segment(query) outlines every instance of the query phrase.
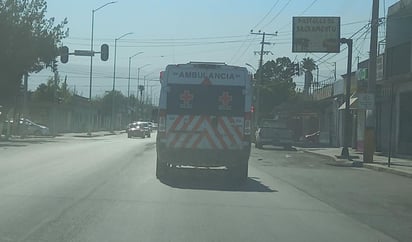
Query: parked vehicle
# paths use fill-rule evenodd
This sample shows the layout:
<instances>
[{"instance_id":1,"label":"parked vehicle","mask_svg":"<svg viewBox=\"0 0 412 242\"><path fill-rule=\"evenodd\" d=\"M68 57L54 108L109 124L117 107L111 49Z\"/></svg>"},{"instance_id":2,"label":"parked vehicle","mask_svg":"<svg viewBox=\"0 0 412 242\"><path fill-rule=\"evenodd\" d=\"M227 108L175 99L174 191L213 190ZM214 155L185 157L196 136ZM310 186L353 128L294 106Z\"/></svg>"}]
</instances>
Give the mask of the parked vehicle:
<instances>
[{"instance_id":1,"label":"parked vehicle","mask_svg":"<svg viewBox=\"0 0 412 242\"><path fill-rule=\"evenodd\" d=\"M26 136L28 135L33 136L31 135L38 136L45 136L50 135L50 131L49 128L43 125L38 124L30 120L25 118L21 118L17 124L12 120L6 120L3 124L3 130L1 131L4 135L7 133L7 129L10 129L11 134L18 135Z\"/></svg>"},{"instance_id":2,"label":"parked vehicle","mask_svg":"<svg viewBox=\"0 0 412 242\"><path fill-rule=\"evenodd\" d=\"M50 135L50 131L49 128L43 125L38 124L30 120L25 118L21 118L19 121L18 130L20 135L30 135L43 136Z\"/></svg>"},{"instance_id":3,"label":"parked vehicle","mask_svg":"<svg viewBox=\"0 0 412 242\"><path fill-rule=\"evenodd\" d=\"M293 132L287 126L286 121L280 120L262 120L260 126L257 130L255 136L255 147L259 149L263 148L263 145L267 145L282 146L286 149L291 149L293 142Z\"/></svg>"}]
</instances>

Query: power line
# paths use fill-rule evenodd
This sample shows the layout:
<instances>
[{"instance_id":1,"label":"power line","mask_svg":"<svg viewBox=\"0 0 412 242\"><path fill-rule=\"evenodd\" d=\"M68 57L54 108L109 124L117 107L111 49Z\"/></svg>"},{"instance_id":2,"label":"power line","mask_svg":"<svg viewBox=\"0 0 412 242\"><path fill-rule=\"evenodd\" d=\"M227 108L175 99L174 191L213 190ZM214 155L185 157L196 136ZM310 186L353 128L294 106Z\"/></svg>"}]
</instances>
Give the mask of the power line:
<instances>
[{"instance_id":1,"label":"power line","mask_svg":"<svg viewBox=\"0 0 412 242\"><path fill-rule=\"evenodd\" d=\"M134 41L177 41L196 40L205 40L222 39L241 38L245 36L243 35L231 35L227 36L223 36L205 37L200 37L180 38L128 38L121 41L129 41L127 40ZM90 38L78 37L71 37L66 39L79 40L90 41ZM114 40L113 39L103 38L95 38L96 41L106 41L110 42Z\"/></svg>"},{"instance_id":2,"label":"power line","mask_svg":"<svg viewBox=\"0 0 412 242\"><path fill-rule=\"evenodd\" d=\"M355 51L357 51L357 56L361 56L362 51L363 53L364 46L366 39L367 38L369 33L369 29L368 29L358 38L360 39L362 38L362 41L358 44L354 46ZM363 38L361 37L363 36Z\"/></svg>"},{"instance_id":3,"label":"power line","mask_svg":"<svg viewBox=\"0 0 412 242\"><path fill-rule=\"evenodd\" d=\"M260 25L273 10L277 5L278 4L280 0L277 0L275 3L263 18L251 29L256 29L258 25Z\"/></svg>"},{"instance_id":4,"label":"power line","mask_svg":"<svg viewBox=\"0 0 412 242\"><path fill-rule=\"evenodd\" d=\"M283 32L279 30L281 30L288 26L291 26L291 22L289 22L289 23L285 25L280 28L279 29L278 35L279 34L281 36L291 36L293 32L291 31ZM369 20L359 20L361 21L357 21L345 23L341 24L341 26L347 26L351 25L362 24L369 23Z\"/></svg>"},{"instance_id":5,"label":"power line","mask_svg":"<svg viewBox=\"0 0 412 242\"><path fill-rule=\"evenodd\" d=\"M302 15L306 13L318 0L316 0L312 1L312 2L304 11L299 14L300 15Z\"/></svg>"},{"instance_id":6,"label":"power line","mask_svg":"<svg viewBox=\"0 0 412 242\"><path fill-rule=\"evenodd\" d=\"M250 37L250 35L247 35L245 41L243 42L242 43L238 50L239 51L236 51L234 55L232 57L230 61L230 62L234 62L235 58L240 52L243 47L246 43L247 41ZM246 47L242 53L243 54L240 54L236 60L237 60L243 57L246 52L250 47L252 44L251 40L250 42L249 40L249 45Z\"/></svg>"},{"instance_id":7,"label":"power line","mask_svg":"<svg viewBox=\"0 0 412 242\"><path fill-rule=\"evenodd\" d=\"M282 7L282 9L270 20L271 21L262 27L265 28L273 22L285 9L285 8L290 4L291 0L287 0L289 1Z\"/></svg>"},{"instance_id":8,"label":"power line","mask_svg":"<svg viewBox=\"0 0 412 242\"><path fill-rule=\"evenodd\" d=\"M210 45L231 44L235 44L245 42L244 38L241 40L235 40L215 41L194 42L162 42L164 43L158 42L127 42L130 43L136 43L136 45L119 44L116 46L120 48L124 47L122 48L128 47L126 48L143 47L151 48L154 47L182 47L193 46ZM68 42L68 44L70 44L80 46L85 46L88 44L80 44Z\"/></svg>"},{"instance_id":9,"label":"power line","mask_svg":"<svg viewBox=\"0 0 412 242\"><path fill-rule=\"evenodd\" d=\"M368 23L351 35L348 39L351 39L364 29L368 27L369 25L370 27L370 23ZM326 53L326 54L322 56L322 57L315 61L315 62L319 62L320 61L324 58L330 54L331 53ZM337 53L335 54L331 57L329 58L325 61L321 63L319 64L321 64L334 57L339 54L341 53ZM343 49L345 50L348 48L346 47Z\"/></svg>"}]
</instances>

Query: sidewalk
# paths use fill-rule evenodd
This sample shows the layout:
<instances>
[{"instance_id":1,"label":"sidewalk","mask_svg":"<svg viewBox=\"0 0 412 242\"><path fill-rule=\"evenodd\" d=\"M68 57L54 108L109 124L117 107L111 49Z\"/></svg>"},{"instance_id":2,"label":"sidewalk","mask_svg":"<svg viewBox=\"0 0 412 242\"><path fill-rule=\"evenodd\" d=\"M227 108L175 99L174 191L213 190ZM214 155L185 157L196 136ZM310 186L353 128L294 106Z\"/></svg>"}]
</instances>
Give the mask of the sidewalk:
<instances>
[{"instance_id":1,"label":"sidewalk","mask_svg":"<svg viewBox=\"0 0 412 242\"><path fill-rule=\"evenodd\" d=\"M120 131L114 131L113 133L109 131L95 131L97 132L92 132L89 136L88 134L84 132L80 133L62 133L56 136L59 137L75 137L86 138L90 138L102 136L117 135L123 133Z\"/></svg>"},{"instance_id":2,"label":"sidewalk","mask_svg":"<svg viewBox=\"0 0 412 242\"><path fill-rule=\"evenodd\" d=\"M373 163L363 163L363 154L353 149L349 149L351 159L350 161L343 159L337 158L340 156L342 148L320 148L298 148L298 150L327 157L335 161L340 163L357 167L363 167L379 171L388 172L394 174L412 178L412 159L391 158L391 164L388 168L388 157L383 155L375 154Z\"/></svg>"},{"instance_id":3,"label":"sidewalk","mask_svg":"<svg viewBox=\"0 0 412 242\"><path fill-rule=\"evenodd\" d=\"M101 137L103 136L118 135L126 132L124 131L116 131L112 132L108 131L94 131L96 132L92 132L89 136L88 134L84 132L78 133L61 133L56 135L55 137L71 137L86 138ZM23 137L15 135L10 136L8 140L4 135L0 135L0 141L5 141L3 142L9 141L13 141L18 140L18 141L30 139L30 140L35 139L54 138L54 136L29 136Z\"/></svg>"}]
</instances>

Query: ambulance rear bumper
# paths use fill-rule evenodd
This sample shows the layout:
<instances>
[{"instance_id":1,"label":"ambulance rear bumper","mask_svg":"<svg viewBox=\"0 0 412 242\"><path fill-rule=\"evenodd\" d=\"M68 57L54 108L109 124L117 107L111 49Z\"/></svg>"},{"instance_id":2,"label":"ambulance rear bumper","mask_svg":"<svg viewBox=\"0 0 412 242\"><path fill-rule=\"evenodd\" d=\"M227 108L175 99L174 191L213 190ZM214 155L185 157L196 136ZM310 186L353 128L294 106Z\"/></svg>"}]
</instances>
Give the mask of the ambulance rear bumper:
<instances>
[{"instance_id":1,"label":"ambulance rear bumper","mask_svg":"<svg viewBox=\"0 0 412 242\"><path fill-rule=\"evenodd\" d=\"M162 143L157 143L156 147L157 149L157 155L160 161L165 162L172 165L184 165L191 166L210 167L229 166L240 162L249 159L251 147L250 142L246 142L240 149L230 149L223 150L217 149L199 149L177 148L172 148L166 147L166 145Z\"/></svg>"}]
</instances>

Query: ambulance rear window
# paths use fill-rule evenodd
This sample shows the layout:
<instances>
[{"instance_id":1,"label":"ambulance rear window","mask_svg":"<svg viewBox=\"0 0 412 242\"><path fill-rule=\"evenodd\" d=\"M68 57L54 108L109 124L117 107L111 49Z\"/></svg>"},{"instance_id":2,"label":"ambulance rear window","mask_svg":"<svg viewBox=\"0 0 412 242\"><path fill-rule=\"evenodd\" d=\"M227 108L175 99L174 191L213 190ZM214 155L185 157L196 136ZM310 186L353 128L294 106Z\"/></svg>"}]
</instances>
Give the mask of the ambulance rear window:
<instances>
[{"instance_id":1,"label":"ambulance rear window","mask_svg":"<svg viewBox=\"0 0 412 242\"><path fill-rule=\"evenodd\" d=\"M214 86L173 84L168 86L167 103L167 112L171 114L180 114L203 115L230 116L243 116L244 112L244 105L245 97L243 93L244 91L244 87L236 86Z\"/></svg>"}]
</instances>

